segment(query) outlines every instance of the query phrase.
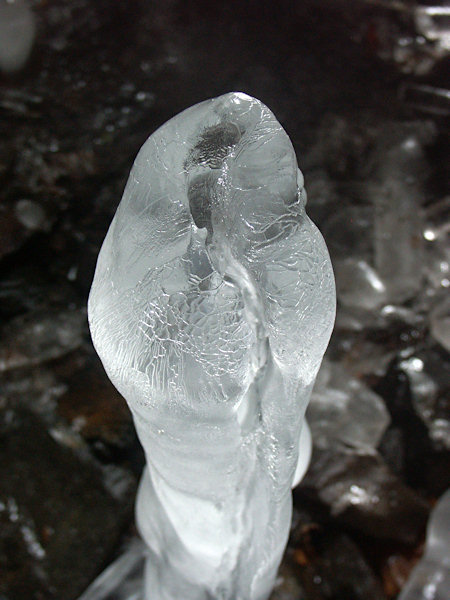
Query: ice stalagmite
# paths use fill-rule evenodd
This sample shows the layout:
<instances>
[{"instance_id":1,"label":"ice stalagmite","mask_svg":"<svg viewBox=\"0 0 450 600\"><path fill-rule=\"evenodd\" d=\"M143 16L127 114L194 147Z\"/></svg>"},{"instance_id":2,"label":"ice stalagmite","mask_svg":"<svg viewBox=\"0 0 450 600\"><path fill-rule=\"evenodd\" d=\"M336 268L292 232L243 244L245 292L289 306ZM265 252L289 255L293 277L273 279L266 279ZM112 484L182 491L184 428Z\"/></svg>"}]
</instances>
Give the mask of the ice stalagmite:
<instances>
[{"instance_id":1,"label":"ice stalagmite","mask_svg":"<svg viewBox=\"0 0 450 600\"><path fill-rule=\"evenodd\" d=\"M129 404L147 460L137 500L137 524L149 549L144 600L263 600L269 596L288 536L291 514L291 485L298 458L298 444L306 404L333 326L335 310L334 280L327 249L319 231L305 214L305 191L291 141L270 110L261 102L242 93L230 93L189 108L163 125L146 141L135 161L121 202L102 247L89 300L89 317L93 340L109 376Z\"/></svg>"}]
</instances>

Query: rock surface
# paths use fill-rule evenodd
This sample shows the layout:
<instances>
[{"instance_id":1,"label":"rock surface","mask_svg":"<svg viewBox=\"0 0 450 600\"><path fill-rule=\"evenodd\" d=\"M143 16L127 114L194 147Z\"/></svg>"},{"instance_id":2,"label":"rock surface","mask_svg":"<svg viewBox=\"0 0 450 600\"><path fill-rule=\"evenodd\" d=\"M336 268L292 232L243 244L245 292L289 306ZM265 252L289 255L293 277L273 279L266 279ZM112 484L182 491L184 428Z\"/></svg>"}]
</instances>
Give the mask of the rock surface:
<instances>
[{"instance_id":1,"label":"rock surface","mask_svg":"<svg viewBox=\"0 0 450 600\"><path fill-rule=\"evenodd\" d=\"M2 403L0 430L2 457L0 469L0 516L4 526L1 530L0 562L3 574L0 579L0 590L4 598L54 598L60 600L74 598L85 588L114 550L131 509L131 497L122 507L104 487L97 471L91 464L78 458L67 448L62 447L47 433L44 423L27 410L8 403Z\"/></svg>"}]
</instances>

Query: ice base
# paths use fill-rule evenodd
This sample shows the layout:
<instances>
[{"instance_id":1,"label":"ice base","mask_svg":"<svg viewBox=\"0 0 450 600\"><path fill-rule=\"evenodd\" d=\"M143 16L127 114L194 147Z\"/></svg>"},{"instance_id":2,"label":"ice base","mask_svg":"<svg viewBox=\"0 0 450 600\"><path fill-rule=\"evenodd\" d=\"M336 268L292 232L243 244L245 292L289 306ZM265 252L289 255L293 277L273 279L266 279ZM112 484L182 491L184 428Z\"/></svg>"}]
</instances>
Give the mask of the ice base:
<instances>
[{"instance_id":1,"label":"ice base","mask_svg":"<svg viewBox=\"0 0 450 600\"><path fill-rule=\"evenodd\" d=\"M145 598L143 589L144 587L145 567L148 554L145 543L140 538L136 537L129 541L121 555L99 576L95 580L79 598L79 600L155 600ZM292 486L293 489L301 482L308 468L312 453L312 440L309 425L304 421L300 437L299 448L299 457Z\"/></svg>"}]
</instances>

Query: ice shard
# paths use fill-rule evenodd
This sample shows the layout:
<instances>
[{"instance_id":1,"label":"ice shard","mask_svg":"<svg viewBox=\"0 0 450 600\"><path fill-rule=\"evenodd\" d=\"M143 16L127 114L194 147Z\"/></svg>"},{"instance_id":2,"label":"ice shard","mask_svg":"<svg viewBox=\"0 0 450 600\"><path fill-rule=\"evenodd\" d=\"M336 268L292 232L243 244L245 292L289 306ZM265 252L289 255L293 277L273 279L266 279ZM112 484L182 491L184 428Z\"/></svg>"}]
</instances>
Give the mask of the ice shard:
<instances>
[{"instance_id":1,"label":"ice shard","mask_svg":"<svg viewBox=\"0 0 450 600\"><path fill-rule=\"evenodd\" d=\"M93 341L109 376L129 404L147 461L137 500L137 525L148 547L144 597L148 600L263 600L269 596L287 539L291 516L291 487L297 463L300 432L311 389L331 333L335 312L335 289L330 259L321 235L304 211L306 196L291 141L272 113L263 103L242 93L231 93L197 104L174 117L149 137L137 156L123 196L100 252L89 301L89 318Z\"/></svg>"}]
</instances>

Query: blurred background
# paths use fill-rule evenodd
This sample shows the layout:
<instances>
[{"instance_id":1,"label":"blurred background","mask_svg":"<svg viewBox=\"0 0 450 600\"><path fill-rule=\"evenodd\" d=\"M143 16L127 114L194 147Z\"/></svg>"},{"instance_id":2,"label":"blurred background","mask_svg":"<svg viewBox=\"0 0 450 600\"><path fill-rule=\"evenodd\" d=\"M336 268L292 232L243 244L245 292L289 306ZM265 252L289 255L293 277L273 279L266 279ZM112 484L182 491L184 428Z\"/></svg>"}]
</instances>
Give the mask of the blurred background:
<instances>
[{"instance_id":1,"label":"blurred background","mask_svg":"<svg viewBox=\"0 0 450 600\"><path fill-rule=\"evenodd\" d=\"M450 484L450 299L450 199L448 183L450 7L445 3L398 0L325 0L214 2L187 0L0 0L0 600L74 600L119 553L124 541L133 535L133 500L144 459L125 403L108 381L89 338L85 308L98 252L120 198L134 157L147 137L174 114L197 102L230 91L243 91L268 104L292 139L307 184L308 211L327 241L337 278L338 312L336 327L307 413L315 443L310 471L295 492L292 532L272 600L394 600L424 552L426 525L431 509Z\"/></svg>"}]
</instances>

